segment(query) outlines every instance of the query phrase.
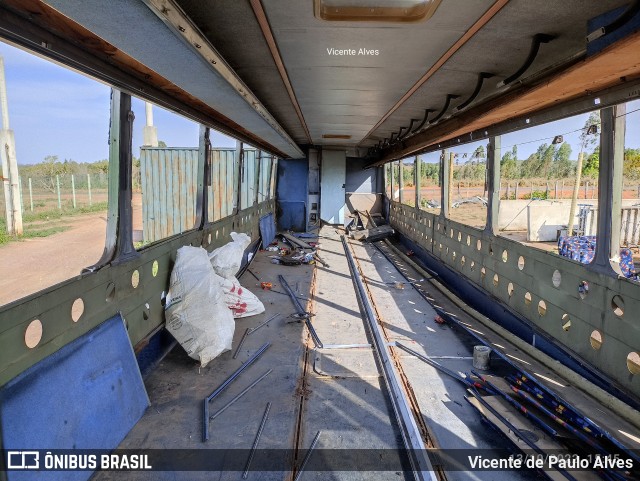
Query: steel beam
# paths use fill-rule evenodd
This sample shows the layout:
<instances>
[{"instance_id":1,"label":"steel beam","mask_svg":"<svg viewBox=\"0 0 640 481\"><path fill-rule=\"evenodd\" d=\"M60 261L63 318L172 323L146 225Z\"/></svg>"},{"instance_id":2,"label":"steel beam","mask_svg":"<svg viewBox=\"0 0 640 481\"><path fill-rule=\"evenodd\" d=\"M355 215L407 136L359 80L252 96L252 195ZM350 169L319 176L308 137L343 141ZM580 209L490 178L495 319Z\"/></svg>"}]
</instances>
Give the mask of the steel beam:
<instances>
[{"instance_id":1,"label":"steel beam","mask_svg":"<svg viewBox=\"0 0 640 481\"><path fill-rule=\"evenodd\" d=\"M622 103L616 106L602 109L600 113L601 119L601 125L598 202L597 240L595 255L590 268L607 275L623 275L619 265L620 257L621 206L622 194L624 144L625 138L625 120L626 104Z\"/></svg>"},{"instance_id":2,"label":"steel beam","mask_svg":"<svg viewBox=\"0 0 640 481\"><path fill-rule=\"evenodd\" d=\"M399 201L402 205L404 198L404 174L403 176L404 169L404 165L403 160L399 160L399 171L398 175L399 179L398 183L399 187Z\"/></svg>"},{"instance_id":3,"label":"steel beam","mask_svg":"<svg viewBox=\"0 0 640 481\"><path fill-rule=\"evenodd\" d=\"M420 170L421 166L421 160L419 156L415 156L414 165L414 175L415 197L415 208L418 209L420 208L421 193L420 192L421 184L420 186L421 178L421 174Z\"/></svg>"},{"instance_id":4,"label":"steel beam","mask_svg":"<svg viewBox=\"0 0 640 481\"><path fill-rule=\"evenodd\" d=\"M446 133L458 131L467 123L471 123L476 119L492 109L491 105L496 102L501 105L507 101L498 99L489 99L467 110L454 118L446 120L435 126L416 135L409 137L392 148L383 149L378 159L372 162L368 167L377 166L406 156L427 153L508 133L593 111L594 108L610 106L640 98L640 80L630 80L623 84L595 91L591 91L577 99L573 99L533 112L529 112L504 121L455 135ZM513 96L509 94L509 101L518 98L515 91Z\"/></svg>"},{"instance_id":5,"label":"steel beam","mask_svg":"<svg viewBox=\"0 0 640 481\"><path fill-rule=\"evenodd\" d=\"M356 288L356 294L363 311L365 320L369 328L375 349L378 354L383 376L394 412L397 421L402 434L404 444L408 453L416 481L437 481L437 477L427 454L422 436L414 418L406 395L399 382L399 377L380 327L380 322L376 315L370 302L360 274L358 270L345 237L341 236L343 246L353 281Z\"/></svg>"},{"instance_id":6,"label":"steel beam","mask_svg":"<svg viewBox=\"0 0 640 481\"><path fill-rule=\"evenodd\" d=\"M501 136L490 137L488 146L487 159L488 198L487 219L485 229L489 234L497 235L499 230L498 222L500 199L500 172L501 150Z\"/></svg>"},{"instance_id":7,"label":"steel beam","mask_svg":"<svg viewBox=\"0 0 640 481\"><path fill-rule=\"evenodd\" d=\"M121 51L113 52L113 48L101 39L86 31L80 32L70 20L43 2L30 0L13 0L0 7L0 37L9 43L20 47L100 80L120 90L178 113L194 121L205 124L223 133L265 149L281 157L287 157L281 150L262 140L222 114L173 84L167 87L168 82L156 73L138 64Z\"/></svg>"},{"instance_id":8,"label":"steel beam","mask_svg":"<svg viewBox=\"0 0 640 481\"><path fill-rule=\"evenodd\" d=\"M451 164L447 150L443 150L440 159L440 174L441 196L441 217L449 218L451 206L450 201L451 186L449 181L450 177Z\"/></svg>"},{"instance_id":9,"label":"steel beam","mask_svg":"<svg viewBox=\"0 0 640 481\"><path fill-rule=\"evenodd\" d=\"M256 96L251 91L238 75L227 63L177 3L173 0L142 0L152 12L179 38L189 45L197 54L201 56L208 66L223 78L256 113L286 142L303 158L304 154L297 145Z\"/></svg>"}]
</instances>

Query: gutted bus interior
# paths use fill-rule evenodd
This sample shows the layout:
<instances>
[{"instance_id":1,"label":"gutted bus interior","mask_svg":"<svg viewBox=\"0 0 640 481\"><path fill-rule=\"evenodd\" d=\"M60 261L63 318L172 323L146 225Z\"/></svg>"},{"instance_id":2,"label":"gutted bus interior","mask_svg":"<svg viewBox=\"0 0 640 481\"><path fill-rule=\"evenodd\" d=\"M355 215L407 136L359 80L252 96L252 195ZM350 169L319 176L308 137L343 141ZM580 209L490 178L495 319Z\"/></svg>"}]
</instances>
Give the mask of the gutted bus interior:
<instances>
[{"instance_id":1,"label":"gutted bus interior","mask_svg":"<svg viewBox=\"0 0 640 481\"><path fill-rule=\"evenodd\" d=\"M636 0L81 0L0 0L2 111L3 240L0 249L0 435L2 480L381 479L453 480L462 479L640 480L640 2ZM265 307L258 315L236 316L232 344L208 362L194 360L169 331L186 320L168 316L177 299L172 290L194 272L171 276L183 252L205 255L232 243L231 233L248 235L231 275ZM89 100L99 96L99 138L89 155L105 160L98 166L75 166L48 156L46 177L20 155L49 141L47 130L69 125L63 140L69 146L87 136ZM13 103L25 103L42 133L24 133ZM53 71L22 78L13 73L12 58ZM210 307L195 283L184 296L205 314ZM61 88L54 81L62 70L90 86ZM44 92L60 101L57 118L45 118ZM85 200L94 222L69 219ZM31 92L12 96L12 81Z\"/></svg>"}]
</instances>

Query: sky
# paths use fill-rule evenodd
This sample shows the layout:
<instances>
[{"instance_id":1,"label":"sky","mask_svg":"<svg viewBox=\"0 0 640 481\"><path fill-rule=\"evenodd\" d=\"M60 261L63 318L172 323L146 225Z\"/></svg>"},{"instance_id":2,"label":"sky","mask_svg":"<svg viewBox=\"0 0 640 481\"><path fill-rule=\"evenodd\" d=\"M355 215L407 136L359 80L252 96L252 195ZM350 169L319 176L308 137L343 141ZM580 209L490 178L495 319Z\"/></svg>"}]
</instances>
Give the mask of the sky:
<instances>
[{"instance_id":1,"label":"sky","mask_svg":"<svg viewBox=\"0 0 640 481\"><path fill-rule=\"evenodd\" d=\"M4 57L10 125L15 135L18 164L31 164L41 162L47 155L56 155L61 161L67 159L83 162L93 162L108 158L108 138L110 99L110 88L104 84L69 69L0 42L0 56ZM502 153L518 145L518 159L524 160L543 143L550 143L555 135L562 135L572 148L571 160L578 159L580 130L584 125L589 114L584 114L502 136ZM199 124L154 105L154 124L157 128L158 138L171 147L198 147ZM640 148L640 100L628 103L626 147ZM131 105L135 115L134 127L133 154L138 157L145 123L144 101L134 98ZM449 149L459 154L459 163L465 163L478 145L487 145L486 140ZM211 130L212 144L217 147L235 147L235 139ZM424 162L438 162L439 152L423 156Z\"/></svg>"},{"instance_id":2,"label":"sky","mask_svg":"<svg viewBox=\"0 0 640 481\"><path fill-rule=\"evenodd\" d=\"M0 42L0 54L4 59L10 126L15 136L17 160L19 164L32 164L40 162L47 156L56 154L61 161L67 159L82 162L93 162L108 158L108 141L110 106L110 87L100 82L41 58ZM173 147L198 147L199 124L154 105L154 123L158 131L158 139ZM143 100L132 98L132 109L135 115L133 138L133 155L138 157L145 123L145 109ZM211 131L212 144L217 147L235 147L235 140L217 132Z\"/></svg>"}]
</instances>

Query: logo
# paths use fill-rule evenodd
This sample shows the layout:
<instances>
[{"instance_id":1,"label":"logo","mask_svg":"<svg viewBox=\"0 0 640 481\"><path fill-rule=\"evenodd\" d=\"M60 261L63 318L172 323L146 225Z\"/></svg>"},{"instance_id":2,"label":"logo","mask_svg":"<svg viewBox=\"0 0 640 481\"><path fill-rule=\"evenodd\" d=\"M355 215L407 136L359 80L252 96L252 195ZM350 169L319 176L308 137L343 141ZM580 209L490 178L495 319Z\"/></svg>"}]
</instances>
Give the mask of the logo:
<instances>
[{"instance_id":1,"label":"logo","mask_svg":"<svg viewBox=\"0 0 640 481\"><path fill-rule=\"evenodd\" d=\"M8 469L39 469L39 457L40 453L37 451L8 451L7 454L8 459L7 466Z\"/></svg>"}]
</instances>

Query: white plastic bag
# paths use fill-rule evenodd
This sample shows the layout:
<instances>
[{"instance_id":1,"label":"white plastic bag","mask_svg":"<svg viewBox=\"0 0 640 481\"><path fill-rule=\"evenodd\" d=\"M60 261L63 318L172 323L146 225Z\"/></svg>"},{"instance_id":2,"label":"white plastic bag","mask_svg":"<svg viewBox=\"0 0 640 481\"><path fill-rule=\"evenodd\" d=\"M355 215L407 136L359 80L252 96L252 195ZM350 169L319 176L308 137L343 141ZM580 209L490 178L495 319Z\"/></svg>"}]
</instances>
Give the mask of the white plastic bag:
<instances>
[{"instance_id":1,"label":"white plastic bag","mask_svg":"<svg viewBox=\"0 0 640 481\"><path fill-rule=\"evenodd\" d=\"M208 255L214 270L217 274L227 279L233 278L240 268L244 252L251 242L251 238L247 234L232 232L230 235L233 241L221 247L214 250Z\"/></svg>"},{"instance_id":2,"label":"white plastic bag","mask_svg":"<svg viewBox=\"0 0 640 481\"><path fill-rule=\"evenodd\" d=\"M204 248L185 246L178 250L175 265L171 274L169 291L166 300L165 312L166 316L166 326L169 331L192 358L200 361L203 367L220 354L232 348L232 342L235 326L235 322L231 311L227 306L222 285L224 280L215 273Z\"/></svg>"},{"instance_id":3,"label":"white plastic bag","mask_svg":"<svg viewBox=\"0 0 640 481\"><path fill-rule=\"evenodd\" d=\"M234 318L238 318L247 317L259 314L265 311L263 303L251 292L241 286L239 281L234 277L223 280L222 288L224 293L225 301L232 313Z\"/></svg>"}]
</instances>

